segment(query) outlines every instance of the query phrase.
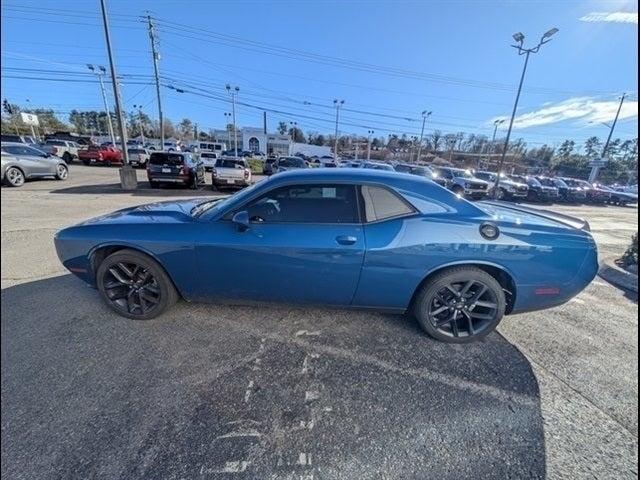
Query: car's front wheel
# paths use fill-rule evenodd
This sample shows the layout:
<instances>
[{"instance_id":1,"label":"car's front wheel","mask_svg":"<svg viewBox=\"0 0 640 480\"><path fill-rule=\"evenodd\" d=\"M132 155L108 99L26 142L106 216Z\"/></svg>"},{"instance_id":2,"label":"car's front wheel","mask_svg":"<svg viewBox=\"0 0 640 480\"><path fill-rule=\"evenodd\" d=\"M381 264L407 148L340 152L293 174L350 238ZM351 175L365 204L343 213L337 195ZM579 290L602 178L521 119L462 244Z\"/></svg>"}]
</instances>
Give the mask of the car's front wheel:
<instances>
[{"instance_id":1,"label":"car's front wheel","mask_svg":"<svg viewBox=\"0 0 640 480\"><path fill-rule=\"evenodd\" d=\"M58 180L66 180L68 177L68 168L67 166L62 164L58 164L56 168L56 173L55 178Z\"/></svg>"},{"instance_id":2,"label":"car's front wheel","mask_svg":"<svg viewBox=\"0 0 640 480\"><path fill-rule=\"evenodd\" d=\"M5 176L5 180L6 184L12 187L18 187L22 186L25 182L25 176L22 170L16 167L11 167L6 170Z\"/></svg>"},{"instance_id":3,"label":"car's front wheel","mask_svg":"<svg viewBox=\"0 0 640 480\"><path fill-rule=\"evenodd\" d=\"M161 266L150 257L135 250L125 249L114 253L105 258L97 269L96 278L97 287L103 299L108 306L117 313L128 318L140 320L146 320L158 316L177 301L178 295L172 282Z\"/></svg>"},{"instance_id":4,"label":"car's front wheel","mask_svg":"<svg viewBox=\"0 0 640 480\"><path fill-rule=\"evenodd\" d=\"M503 289L496 279L481 269L474 267L454 267L436 275L422 287L413 305L414 314L424 330L435 339L450 343L468 343L483 338L494 330L505 314L506 301Z\"/></svg>"}]
</instances>

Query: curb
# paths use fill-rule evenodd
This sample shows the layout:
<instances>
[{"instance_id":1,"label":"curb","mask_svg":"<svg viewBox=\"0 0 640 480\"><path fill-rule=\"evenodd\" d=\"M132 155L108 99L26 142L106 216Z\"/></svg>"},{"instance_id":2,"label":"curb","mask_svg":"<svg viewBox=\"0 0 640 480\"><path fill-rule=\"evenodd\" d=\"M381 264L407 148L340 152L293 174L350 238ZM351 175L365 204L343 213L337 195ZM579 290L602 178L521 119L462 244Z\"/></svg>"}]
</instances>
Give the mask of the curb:
<instances>
[{"instance_id":1,"label":"curb","mask_svg":"<svg viewBox=\"0 0 640 480\"><path fill-rule=\"evenodd\" d=\"M613 257L609 257L600 261L599 266L598 275L605 280L612 284L625 289L638 293L638 276L624 270L616 265L615 265Z\"/></svg>"}]
</instances>

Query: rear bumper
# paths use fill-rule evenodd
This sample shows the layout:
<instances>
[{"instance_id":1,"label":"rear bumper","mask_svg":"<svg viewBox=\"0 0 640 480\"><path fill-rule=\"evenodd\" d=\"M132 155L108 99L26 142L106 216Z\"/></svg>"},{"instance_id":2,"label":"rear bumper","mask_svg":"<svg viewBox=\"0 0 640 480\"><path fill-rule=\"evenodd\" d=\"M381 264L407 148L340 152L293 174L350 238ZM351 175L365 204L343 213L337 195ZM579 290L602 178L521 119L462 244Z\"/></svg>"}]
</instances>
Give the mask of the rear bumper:
<instances>
[{"instance_id":1,"label":"rear bumper","mask_svg":"<svg viewBox=\"0 0 640 480\"><path fill-rule=\"evenodd\" d=\"M167 183L181 183L188 184L190 180L191 176L167 175L148 175L148 182Z\"/></svg>"},{"instance_id":2,"label":"rear bumper","mask_svg":"<svg viewBox=\"0 0 640 480\"><path fill-rule=\"evenodd\" d=\"M216 178L212 180L214 185L227 186L241 186L245 187L250 185L250 180L246 180L242 179L241 180L235 179Z\"/></svg>"}]
</instances>

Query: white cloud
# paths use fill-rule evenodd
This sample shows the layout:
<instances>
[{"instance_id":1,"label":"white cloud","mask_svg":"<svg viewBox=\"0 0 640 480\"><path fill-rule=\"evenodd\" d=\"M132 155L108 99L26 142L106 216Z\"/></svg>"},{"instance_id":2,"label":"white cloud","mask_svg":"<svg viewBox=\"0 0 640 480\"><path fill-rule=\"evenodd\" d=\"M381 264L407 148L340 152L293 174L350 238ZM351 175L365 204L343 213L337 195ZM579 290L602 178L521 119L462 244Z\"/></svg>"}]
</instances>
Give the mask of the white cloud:
<instances>
[{"instance_id":1,"label":"white cloud","mask_svg":"<svg viewBox=\"0 0 640 480\"><path fill-rule=\"evenodd\" d=\"M536 110L515 116L513 129L523 129L574 120L584 124L591 122L609 122L614 119L620 100L598 100L592 97L577 97L553 104L546 105ZM638 100L625 100L619 116L620 120L638 117ZM492 123L496 119L490 119Z\"/></svg>"},{"instance_id":2,"label":"white cloud","mask_svg":"<svg viewBox=\"0 0 640 480\"><path fill-rule=\"evenodd\" d=\"M588 22L602 22L625 23L629 23L638 24L638 12L592 12L580 18L581 21Z\"/></svg>"}]
</instances>

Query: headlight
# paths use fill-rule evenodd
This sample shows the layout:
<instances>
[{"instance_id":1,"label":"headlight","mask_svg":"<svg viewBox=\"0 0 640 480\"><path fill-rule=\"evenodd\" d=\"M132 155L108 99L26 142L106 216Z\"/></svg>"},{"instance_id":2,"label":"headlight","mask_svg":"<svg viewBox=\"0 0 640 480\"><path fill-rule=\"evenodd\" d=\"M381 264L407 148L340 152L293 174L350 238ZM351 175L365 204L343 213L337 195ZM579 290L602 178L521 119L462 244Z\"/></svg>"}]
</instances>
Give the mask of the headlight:
<instances>
[{"instance_id":1,"label":"headlight","mask_svg":"<svg viewBox=\"0 0 640 480\"><path fill-rule=\"evenodd\" d=\"M515 186L506 184L508 185L504 185L505 190L509 192L515 192L516 190Z\"/></svg>"}]
</instances>

